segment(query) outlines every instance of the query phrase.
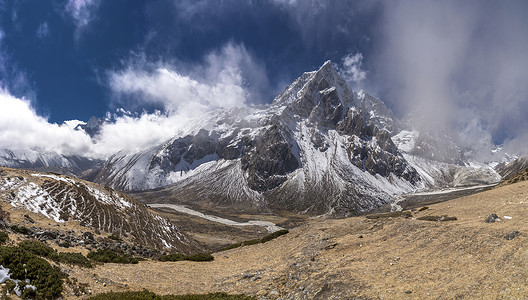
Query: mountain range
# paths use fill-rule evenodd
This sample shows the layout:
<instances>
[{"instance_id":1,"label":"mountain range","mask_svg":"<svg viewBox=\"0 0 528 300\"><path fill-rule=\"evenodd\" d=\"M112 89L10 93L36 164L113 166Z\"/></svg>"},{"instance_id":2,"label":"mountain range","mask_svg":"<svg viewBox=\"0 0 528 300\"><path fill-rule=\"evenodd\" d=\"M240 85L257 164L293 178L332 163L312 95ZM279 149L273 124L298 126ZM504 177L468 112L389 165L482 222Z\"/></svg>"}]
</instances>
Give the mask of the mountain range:
<instances>
[{"instance_id":1,"label":"mountain range","mask_svg":"<svg viewBox=\"0 0 528 300\"><path fill-rule=\"evenodd\" d=\"M233 210L264 212L284 211L314 215L325 214L336 216L356 215L392 202L400 195L426 189L496 183L502 178L490 164L479 163L464 156L465 151L448 137L418 130L398 119L382 101L363 91L354 92L328 61L319 70L304 73L266 106L252 106L212 111L191 121L175 133L173 138L145 150L132 152L125 149L110 156L104 161L33 151L16 151L5 149L0 152L0 164L12 167L54 171L77 176L123 191L134 192L151 190L150 202L198 205L213 205ZM95 119L76 130L84 130L91 136L96 136L102 123Z\"/></svg>"}]
</instances>

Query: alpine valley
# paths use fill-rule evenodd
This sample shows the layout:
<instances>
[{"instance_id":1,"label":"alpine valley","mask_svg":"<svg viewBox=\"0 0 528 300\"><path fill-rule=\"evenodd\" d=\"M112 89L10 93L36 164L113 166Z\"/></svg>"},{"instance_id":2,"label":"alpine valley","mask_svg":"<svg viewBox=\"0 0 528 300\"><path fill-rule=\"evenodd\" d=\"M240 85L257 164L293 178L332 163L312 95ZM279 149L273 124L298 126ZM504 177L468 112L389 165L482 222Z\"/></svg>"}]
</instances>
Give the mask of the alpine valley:
<instances>
[{"instance_id":1,"label":"alpine valley","mask_svg":"<svg viewBox=\"0 0 528 300\"><path fill-rule=\"evenodd\" d=\"M501 153L500 148L489 147L489 161L479 161L472 158L475 149L460 146L447 135L419 129L412 117L402 121L381 101L363 91L353 91L328 60L319 70L302 74L267 106L250 106L212 111L182 124L170 139L142 150L125 149L102 160L93 158L27 149L0 149L0 280L2 297L11 293L26 299L85 299L93 294L98 299L150 299L158 297L147 290L164 295L194 294L188 299L202 299L195 294L206 294L204 299L300 299L463 298L464 292L478 298L526 298L526 237L526 216L527 158ZM93 118L87 122L71 121L67 125L96 139L108 120Z\"/></svg>"}]
</instances>

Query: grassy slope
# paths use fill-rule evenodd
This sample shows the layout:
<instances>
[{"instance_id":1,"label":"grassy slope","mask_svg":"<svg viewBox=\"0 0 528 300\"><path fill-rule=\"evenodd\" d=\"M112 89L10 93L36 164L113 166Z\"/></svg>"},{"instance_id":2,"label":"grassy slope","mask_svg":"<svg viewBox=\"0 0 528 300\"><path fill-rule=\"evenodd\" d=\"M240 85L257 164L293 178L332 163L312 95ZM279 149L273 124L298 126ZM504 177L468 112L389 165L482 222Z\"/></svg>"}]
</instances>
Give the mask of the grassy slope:
<instances>
[{"instance_id":1,"label":"grassy slope","mask_svg":"<svg viewBox=\"0 0 528 300\"><path fill-rule=\"evenodd\" d=\"M413 213L413 218L392 218L370 219L360 217L338 220L318 220L291 230L289 234L268 242L217 253L213 262L167 262L145 261L135 265L121 265L107 264L88 271L74 270L75 276L88 282L97 277L98 283L90 282L94 292L149 289L159 294L205 293L223 291L236 294L263 295L273 298L288 296L325 299L332 295L341 298L353 297L374 298L454 298L463 296L471 298L528 298L528 257L525 250L528 246L528 181L504 186L486 192L432 205L427 210ZM457 217L457 221L441 222L422 221L414 218L428 215ZM492 212L502 218L501 222L489 224L483 221ZM504 240L504 235L516 229L522 234L513 240Z\"/></svg>"}]
</instances>

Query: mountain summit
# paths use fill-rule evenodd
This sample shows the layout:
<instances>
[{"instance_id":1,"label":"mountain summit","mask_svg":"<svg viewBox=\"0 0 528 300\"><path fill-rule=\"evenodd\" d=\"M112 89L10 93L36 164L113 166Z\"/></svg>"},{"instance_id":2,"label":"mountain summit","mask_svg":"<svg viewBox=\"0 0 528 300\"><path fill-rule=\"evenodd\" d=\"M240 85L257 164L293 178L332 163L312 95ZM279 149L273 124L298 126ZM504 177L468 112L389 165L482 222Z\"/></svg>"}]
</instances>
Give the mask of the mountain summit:
<instances>
[{"instance_id":1,"label":"mountain summit","mask_svg":"<svg viewBox=\"0 0 528 300\"><path fill-rule=\"evenodd\" d=\"M177 136L163 144L139 153L118 153L108 160L96 178L97 182L104 183L123 190L135 191L165 187L171 196L163 197L162 201L168 202L217 203L252 210L284 210L314 214L329 213L340 215L350 215L363 212L392 201L396 195L424 187L418 172L407 162L391 139L392 133L401 127L390 110L379 100L363 92L354 93L336 71L330 62L326 62L319 70L303 74L280 94L268 108L245 107L211 112L206 119L191 131Z\"/></svg>"},{"instance_id":2,"label":"mountain summit","mask_svg":"<svg viewBox=\"0 0 528 300\"><path fill-rule=\"evenodd\" d=\"M189 122L175 132L174 137L149 149L137 152L124 150L109 157L105 163L84 173L85 178L123 191L142 191L155 189L155 195L146 200L168 203L182 203L206 207L222 207L229 211L264 212L285 211L312 214L329 214L337 216L355 215L392 202L399 195L423 189L497 182L501 177L491 168L466 159L461 148L451 141L423 132L419 132L399 120L383 102L363 91L354 92L328 60L316 71L304 73L275 98L268 107L246 107L212 111ZM13 167L18 163L29 164L28 160L19 160L14 154L8 157ZM97 128L98 120L92 119L84 130Z\"/></svg>"}]
</instances>

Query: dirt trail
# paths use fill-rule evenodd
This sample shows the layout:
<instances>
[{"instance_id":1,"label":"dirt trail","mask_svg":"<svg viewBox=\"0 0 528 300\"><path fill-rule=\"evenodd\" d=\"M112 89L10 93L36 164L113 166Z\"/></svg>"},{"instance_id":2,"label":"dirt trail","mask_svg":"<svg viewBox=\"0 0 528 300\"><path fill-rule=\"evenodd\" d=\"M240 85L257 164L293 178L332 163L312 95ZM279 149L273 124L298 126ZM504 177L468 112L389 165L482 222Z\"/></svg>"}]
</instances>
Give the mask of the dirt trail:
<instances>
[{"instance_id":1,"label":"dirt trail","mask_svg":"<svg viewBox=\"0 0 528 300\"><path fill-rule=\"evenodd\" d=\"M349 298L372 299L519 299L528 297L528 222L528 183L523 182L429 206L428 210L413 213L413 218L386 218L370 220L362 216L339 220L316 220L291 230L288 234L270 242L217 253L213 262L172 262L166 263L147 261L134 265L106 264L90 270L72 270L72 275L89 284L93 292L148 289L162 294L203 293L218 291L263 296L270 299L345 299ZM415 218L429 215L445 215L457 217L456 221L442 222L420 221ZM492 224L483 222L490 213L496 213L502 220ZM506 240L503 236L516 229L521 234L513 240Z\"/></svg>"}]
</instances>

